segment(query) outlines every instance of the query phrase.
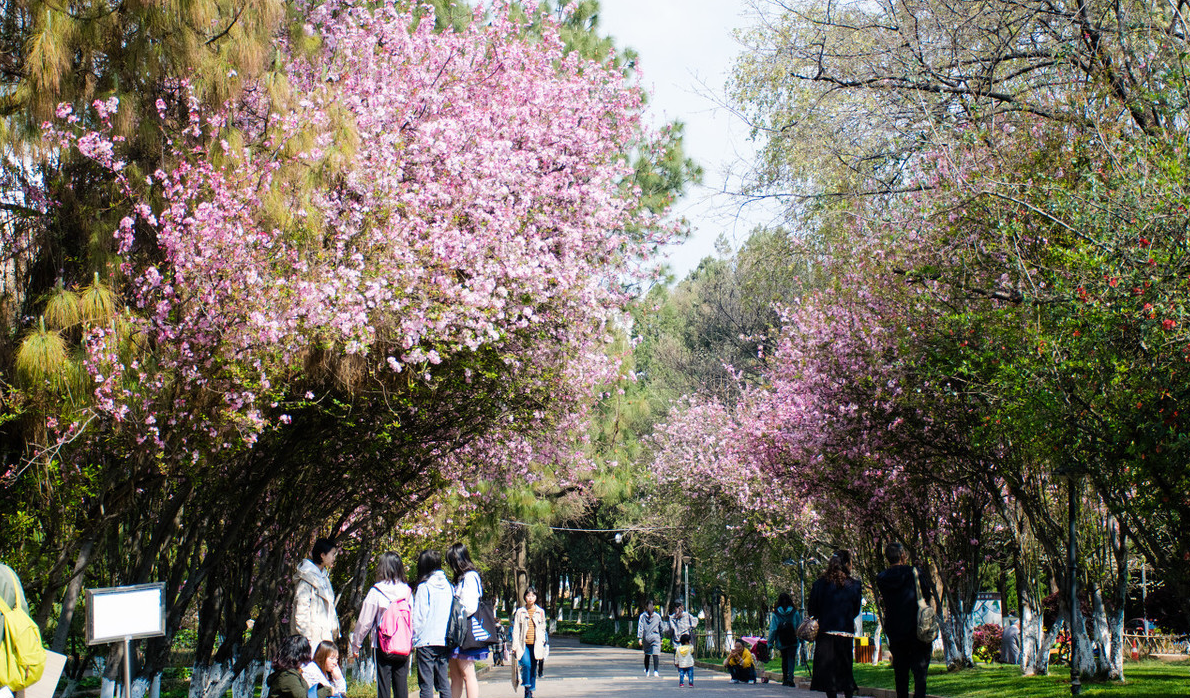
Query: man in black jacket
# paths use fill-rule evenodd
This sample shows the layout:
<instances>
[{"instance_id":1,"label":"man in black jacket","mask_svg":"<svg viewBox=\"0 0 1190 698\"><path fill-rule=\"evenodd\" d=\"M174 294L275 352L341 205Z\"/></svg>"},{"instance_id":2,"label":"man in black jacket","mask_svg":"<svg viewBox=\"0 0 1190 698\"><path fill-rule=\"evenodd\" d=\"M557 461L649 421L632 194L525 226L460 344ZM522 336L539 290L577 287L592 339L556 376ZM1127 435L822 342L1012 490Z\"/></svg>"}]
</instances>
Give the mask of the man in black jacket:
<instances>
[{"instance_id":1,"label":"man in black jacket","mask_svg":"<svg viewBox=\"0 0 1190 698\"><path fill-rule=\"evenodd\" d=\"M901 543L890 543L885 548L885 556L890 566L876 577L876 584L884 607L885 631L889 641L896 689L898 698L909 698L909 675L911 671L914 678L914 698L923 698L926 694L926 677L933 646L918 639L917 634L917 614L918 608L914 569L911 565L903 563L905 553ZM919 571L921 592L927 603L931 602L930 586L927 574Z\"/></svg>"}]
</instances>

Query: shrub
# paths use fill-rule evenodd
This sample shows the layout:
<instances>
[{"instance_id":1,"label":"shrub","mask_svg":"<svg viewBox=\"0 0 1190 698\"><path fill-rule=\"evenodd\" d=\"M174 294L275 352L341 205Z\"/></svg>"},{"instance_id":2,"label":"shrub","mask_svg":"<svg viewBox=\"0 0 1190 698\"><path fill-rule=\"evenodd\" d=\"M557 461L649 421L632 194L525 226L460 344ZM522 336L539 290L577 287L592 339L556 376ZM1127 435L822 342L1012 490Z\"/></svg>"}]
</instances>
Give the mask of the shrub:
<instances>
[{"instance_id":1,"label":"shrub","mask_svg":"<svg viewBox=\"0 0 1190 698\"><path fill-rule=\"evenodd\" d=\"M976 627L973 632L973 654L976 659L984 662L999 661L1001 656L1002 630L1001 625L989 623Z\"/></svg>"}]
</instances>

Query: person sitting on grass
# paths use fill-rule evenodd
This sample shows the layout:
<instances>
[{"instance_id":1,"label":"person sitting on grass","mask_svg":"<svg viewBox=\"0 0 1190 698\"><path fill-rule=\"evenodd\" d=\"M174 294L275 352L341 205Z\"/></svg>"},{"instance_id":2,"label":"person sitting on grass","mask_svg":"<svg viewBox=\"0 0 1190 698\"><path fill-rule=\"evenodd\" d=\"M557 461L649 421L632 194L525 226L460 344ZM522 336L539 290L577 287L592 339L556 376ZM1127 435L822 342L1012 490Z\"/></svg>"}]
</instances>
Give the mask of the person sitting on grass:
<instances>
[{"instance_id":1,"label":"person sitting on grass","mask_svg":"<svg viewBox=\"0 0 1190 698\"><path fill-rule=\"evenodd\" d=\"M753 656L741 639L737 639L733 650L724 661L724 666L729 671L733 683L756 683L757 672Z\"/></svg>"},{"instance_id":2,"label":"person sitting on grass","mask_svg":"<svg viewBox=\"0 0 1190 698\"><path fill-rule=\"evenodd\" d=\"M267 698L306 698L310 686L303 678L302 667L311 660L311 649L308 641L302 634L293 634L282 640L272 661L272 672L267 680Z\"/></svg>"},{"instance_id":3,"label":"person sitting on grass","mask_svg":"<svg viewBox=\"0 0 1190 698\"><path fill-rule=\"evenodd\" d=\"M308 686L317 687L318 698L343 698L346 694L346 686L345 679L339 665L339 654L338 649L334 642L323 640L315 649L312 660L303 665L301 673L303 678Z\"/></svg>"}]
</instances>

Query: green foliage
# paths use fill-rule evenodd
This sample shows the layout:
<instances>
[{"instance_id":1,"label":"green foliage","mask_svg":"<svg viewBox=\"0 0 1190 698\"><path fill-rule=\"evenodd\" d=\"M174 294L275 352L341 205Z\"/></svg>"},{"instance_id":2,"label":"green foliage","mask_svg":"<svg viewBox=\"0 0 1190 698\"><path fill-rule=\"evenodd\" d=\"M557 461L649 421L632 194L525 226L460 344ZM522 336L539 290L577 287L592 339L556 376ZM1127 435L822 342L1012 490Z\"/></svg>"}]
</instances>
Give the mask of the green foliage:
<instances>
[{"instance_id":1,"label":"green foliage","mask_svg":"<svg viewBox=\"0 0 1190 698\"><path fill-rule=\"evenodd\" d=\"M593 624L581 633L579 637L581 643L619 647L629 649L634 649L638 647L638 640L635 630L635 620L620 621L621 632L617 633L615 629L616 621L604 619ZM631 632L624 630L630 626Z\"/></svg>"},{"instance_id":2,"label":"green foliage","mask_svg":"<svg viewBox=\"0 0 1190 698\"><path fill-rule=\"evenodd\" d=\"M1048 698L1069 693L1069 674L1058 671L1048 676L1022 676L1019 668L1014 666L983 666L950 673L943 665L932 664L927 679L928 692L933 695L969 698ZM1190 678L1190 662L1174 662L1144 661L1126 664L1127 681L1102 683L1083 680L1082 695L1127 698L1162 698L1177 694ZM889 689L894 688L891 667L885 663L876 667L856 664L853 668L858 685Z\"/></svg>"}]
</instances>

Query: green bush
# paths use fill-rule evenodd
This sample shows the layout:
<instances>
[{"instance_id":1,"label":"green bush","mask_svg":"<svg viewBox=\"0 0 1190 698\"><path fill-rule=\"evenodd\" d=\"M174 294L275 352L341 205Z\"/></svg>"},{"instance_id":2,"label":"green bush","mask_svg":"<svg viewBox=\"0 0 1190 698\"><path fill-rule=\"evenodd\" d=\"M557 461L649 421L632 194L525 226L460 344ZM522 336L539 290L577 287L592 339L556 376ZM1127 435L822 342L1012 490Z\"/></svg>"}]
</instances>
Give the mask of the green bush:
<instances>
[{"instance_id":1,"label":"green bush","mask_svg":"<svg viewBox=\"0 0 1190 698\"><path fill-rule=\"evenodd\" d=\"M614 620L602 620L593 624L588 625L579 635L580 643L620 647L630 649L638 647L636 633L621 632L616 634Z\"/></svg>"},{"instance_id":2,"label":"green bush","mask_svg":"<svg viewBox=\"0 0 1190 698\"><path fill-rule=\"evenodd\" d=\"M556 627L555 634L562 635L578 635L584 632L588 629L592 627L592 624L586 623L580 623L576 621L558 620Z\"/></svg>"}]
</instances>

